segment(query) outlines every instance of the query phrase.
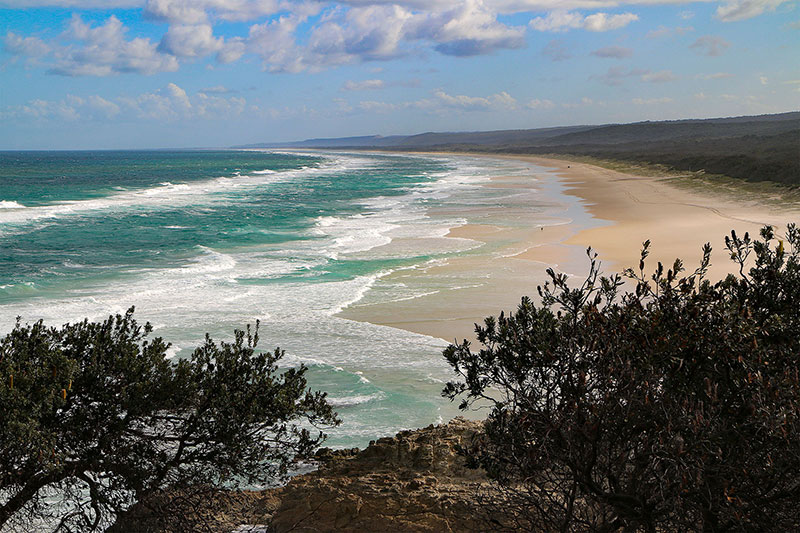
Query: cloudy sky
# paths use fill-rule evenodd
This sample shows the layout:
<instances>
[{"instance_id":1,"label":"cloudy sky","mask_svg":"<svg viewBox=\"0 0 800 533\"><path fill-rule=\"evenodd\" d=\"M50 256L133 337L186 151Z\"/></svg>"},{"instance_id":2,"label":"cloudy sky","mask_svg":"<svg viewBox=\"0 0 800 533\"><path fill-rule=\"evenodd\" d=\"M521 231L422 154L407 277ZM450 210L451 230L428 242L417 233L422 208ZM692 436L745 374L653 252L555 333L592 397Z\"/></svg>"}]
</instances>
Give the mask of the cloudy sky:
<instances>
[{"instance_id":1,"label":"cloudy sky","mask_svg":"<svg viewBox=\"0 0 800 533\"><path fill-rule=\"evenodd\" d=\"M798 0L729 0L713 1L651 0L344 0L340 2L275 0L0 0L0 149L192 147L215 146L316 137L541 127L546 126L773 113L800 109L800 8Z\"/></svg>"}]
</instances>

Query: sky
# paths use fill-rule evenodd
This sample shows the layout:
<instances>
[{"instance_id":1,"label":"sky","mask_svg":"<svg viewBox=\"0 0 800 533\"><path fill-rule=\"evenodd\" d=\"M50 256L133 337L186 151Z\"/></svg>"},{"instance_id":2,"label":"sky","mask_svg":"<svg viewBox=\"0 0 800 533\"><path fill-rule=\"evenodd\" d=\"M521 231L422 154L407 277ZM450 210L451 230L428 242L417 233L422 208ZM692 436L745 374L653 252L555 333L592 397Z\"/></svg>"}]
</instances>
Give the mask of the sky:
<instances>
[{"instance_id":1,"label":"sky","mask_svg":"<svg viewBox=\"0 0 800 533\"><path fill-rule=\"evenodd\" d=\"M289 0L0 0L0 149L112 149L210 147L328 137L525 128L778 113L800 109L800 0L394 0L295 1Z\"/></svg>"}]
</instances>

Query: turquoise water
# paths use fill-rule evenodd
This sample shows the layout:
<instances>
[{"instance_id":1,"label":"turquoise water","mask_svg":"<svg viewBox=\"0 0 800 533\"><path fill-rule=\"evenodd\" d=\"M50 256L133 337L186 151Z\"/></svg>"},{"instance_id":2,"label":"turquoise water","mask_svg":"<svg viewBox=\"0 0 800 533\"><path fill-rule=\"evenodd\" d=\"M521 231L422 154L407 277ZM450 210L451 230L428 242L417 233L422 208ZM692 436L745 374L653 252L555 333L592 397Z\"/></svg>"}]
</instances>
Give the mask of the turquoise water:
<instances>
[{"instance_id":1,"label":"turquoise water","mask_svg":"<svg viewBox=\"0 0 800 533\"><path fill-rule=\"evenodd\" d=\"M471 250L475 242L445 238L448 229L466 222L456 217L429 217L430 208L487 196L482 184L494 174L509 171L505 163L458 158L334 153L274 153L251 151L140 152L0 152L0 332L10 331L16 316L57 325L86 318L97 320L135 305L139 321L151 321L157 334L173 343L169 356L181 358L201 343L206 331L218 339L230 339L233 329L261 319L262 349L279 346L287 351L287 364L309 364L311 386L327 391L345 423L330 436L332 446L362 446L372 438L450 418L457 411L437 395L449 374L441 355L444 341L395 329L337 318L336 312L363 297L383 275L397 269L417 267Z\"/></svg>"}]
</instances>

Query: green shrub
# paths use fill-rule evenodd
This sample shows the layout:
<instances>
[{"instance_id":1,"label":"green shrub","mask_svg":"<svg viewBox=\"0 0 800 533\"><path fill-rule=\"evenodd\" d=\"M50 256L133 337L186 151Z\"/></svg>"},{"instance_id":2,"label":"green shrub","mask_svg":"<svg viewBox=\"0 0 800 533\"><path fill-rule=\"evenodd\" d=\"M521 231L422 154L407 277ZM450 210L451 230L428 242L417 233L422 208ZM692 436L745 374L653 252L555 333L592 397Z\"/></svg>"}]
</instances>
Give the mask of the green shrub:
<instances>
[{"instance_id":1,"label":"green shrub","mask_svg":"<svg viewBox=\"0 0 800 533\"><path fill-rule=\"evenodd\" d=\"M0 343L0 527L28 529L34 521L72 532L107 527L117 514L136 502L167 489L178 492L197 487L228 487L240 483L269 483L286 474L292 462L310 454L324 438L322 431L313 434L297 423L326 427L338 422L324 394L307 391L304 367L278 372L277 364L284 352L255 353L259 332L237 331L233 343L207 341L187 359L174 362L165 358L168 345L159 338L147 340L151 325L138 326L131 311L98 323L83 321L57 329L38 324L17 326Z\"/></svg>"}]
</instances>

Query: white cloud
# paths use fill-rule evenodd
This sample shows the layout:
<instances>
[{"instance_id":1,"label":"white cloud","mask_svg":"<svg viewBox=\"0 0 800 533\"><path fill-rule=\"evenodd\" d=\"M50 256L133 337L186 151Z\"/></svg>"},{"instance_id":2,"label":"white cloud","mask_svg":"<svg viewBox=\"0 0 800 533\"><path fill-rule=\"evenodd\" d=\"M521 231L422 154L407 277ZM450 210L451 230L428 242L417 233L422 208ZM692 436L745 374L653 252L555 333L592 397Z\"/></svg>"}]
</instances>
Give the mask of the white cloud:
<instances>
[{"instance_id":1,"label":"white cloud","mask_svg":"<svg viewBox=\"0 0 800 533\"><path fill-rule=\"evenodd\" d=\"M500 49L511 49L523 47L525 28L505 25L497 20L496 15L482 0L466 0L458 7L442 13L428 15L412 35L417 38L428 39L436 42L435 49L443 54L459 56L468 56L488 53Z\"/></svg>"},{"instance_id":2,"label":"white cloud","mask_svg":"<svg viewBox=\"0 0 800 533\"><path fill-rule=\"evenodd\" d=\"M275 20L251 26L245 46L247 50L260 56L269 70L279 72L298 72L308 68L308 64L304 61L303 52L295 42L294 33L297 27L303 20L297 17L289 16L283 16Z\"/></svg>"},{"instance_id":3,"label":"white cloud","mask_svg":"<svg viewBox=\"0 0 800 533\"><path fill-rule=\"evenodd\" d=\"M594 51L590 54L598 57L619 59L631 57L633 54L633 50L629 48L618 46L607 46Z\"/></svg>"},{"instance_id":4,"label":"white cloud","mask_svg":"<svg viewBox=\"0 0 800 533\"><path fill-rule=\"evenodd\" d=\"M380 89L384 88L386 84L383 80L377 79L371 79L365 80L356 82L356 81L349 80L342 86L343 90L350 91L371 90Z\"/></svg>"},{"instance_id":5,"label":"white cloud","mask_svg":"<svg viewBox=\"0 0 800 533\"><path fill-rule=\"evenodd\" d=\"M548 99L532 99L525 104L527 108L534 109L551 109L555 107L555 103Z\"/></svg>"},{"instance_id":6,"label":"white cloud","mask_svg":"<svg viewBox=\"0 0 800 533\"><path fill-rule=\"evenodd\" d=\"M639 19L638 15L628 12L620 14L611 14L600 12L585 16L578 13L561 10L550 11L545 17L536 17L529 22L530 27L538 31L565 31L571 29L583 29L598 32L610 31L622 28Z\"/></svg>"},{"instance_id":7,"label":"white cloud","mask_svg":"<svg viewBox=\"0 0 800 533\"><path fill-rule=\"evenodd\" d=\"M357 106L360 111L371 113L389 113L408 107L408 104L397 104L378 101L361 101Z\"/></svg>"},{"instance_id":8,"label":"white cloud","mask_svg":"<svg viewBox=\"0 0 800 533\"><path fill-rule=\"evenodd\" d=\"M664 26L660 26L657 28L647 33L646 37L654 39L659 38L668 37L674 35L682 35L695 30L692 26L682 27L669 28Z\"/></svg>"},{"instance_id":9,"label":"white cloud","mask_svg":"<svg viewBox=\"0 0 800 533\"><path fill-rule=\"evenodd\" d=\"M43 56L49 53L51 48L47 43L36 37L22 37L12 32L8 32L3 40L4 49L13 55L24 56L34 58Z\"/></svg>"},{"instance_id":10,"label":"white cloud","mask_svg":"<svg viewBox=\"0 0 800 533\"><path fill-rule=\"evenodd\" d=\"M641 76L642 81L653 83L662 83L676 80L677 78L671 71L667 70L655 72L650 72L646 73Z\"/></svg>"},{"instance_id":11,"label":"white cloud","mask_svg":"<svg viewBox=\"0 0 800 533\"><path fill-rule=\"evenodd\" d=\"M615 30L625 27L632 22L636 21L640 18L632 13L625 13L617 15L608 15L605 13L597 13L588 16L584 19L583 28L591 31L600 32Z\"/></svg>"},{"instance_id":12,"label":"white cloud","mask_svg":"<svg viewBox=\"0 0 800 533\"><path fill-rule=\"evenodd\" d=\"M228 98L202 91L195 96L193 108L197 116L204 118L211 118L235 116L239 116L245 111L247 102L243 97L234 96Z\"/></svg>"},{"instance_id":13,"label":"white cloud","mask_svg":"<svg viewBox=\"0 0 800 533\"><path fill-rule=\"evenodd\" d=\"M517 104L516 100L505 91L486 97L475 97L464 95L450 95L440 89L434 92L434 96L439 104L447 107L470 111L480 110L501 109L512 109L516 108Z\"/></svg>"},{"instance_id":14,"label":"white cloud","mask_svg":"<svg viewBox=\"0 0 800 533\"><path fill-rule=\"evenodd\" d=\"M265 69L274 72L316 71L344 64L397 58L431 49L446 55L471 56L524 47L526 29L555 32L577 29L599 32L621 29L638 20L638 14L623 10L623 6L641 6L657 4L688 4L689 0L345 0L338 2L311 0L0 0L0 6L19 7L49 6L82 9L107 9L111 7L140 7L148 19L167 22L171 25L157 44L145 37L126 38L127 30L115 16L100 24L83 22L77 15L72 21L67 44L9 32L4 39L5 48L15 56L33 62L34 57L56 74L102 76L127 72L149 74L176 70L182 58L202 58L215 54L218 63L232 63L248 53L260 57ZM722 0L716 15L722 20L742 20L775 8L788 0ZM213 28L221 21L252 21L247 35L216 37ZM630 56L630 49L610 46L594 51L595 56L619 58ZM723 43L694 43L693 50L717 56L728 45ZM525 26L518 26L497 17L517 13L538 14ZM692 28L660 28L647 35L653 37L683 34ZM556 61L570 55L562 49L545 52ZM317 15L308 31L299 28ZM682 11L677 15L684 19L691 18L692 12ZM619 8L619 13L596 11L604 8Z\"/></svg>"},{"instance_id":15,"label":"white cloud","mask_svg":"<svg viewBox=\"0 0 800 533\"><path fill-rule=\"evenodd\" d=\"M583 23L584 17L578 13L561 10L549 12L546 17L537 17L531 20L529 24L532 28L538 31L564 31L568 29L573 29L580 28Z\"/></svg>"},{"instance_id":16,"label":"white cloud","mask_svg":"<svg viewBox=\"0 0 800 533\"><path fill-rule=\"evenodd\" d=\"M720 56L731 44L719 36L706 35L697 39L689 48L699 54L709 56Z\"/></svg>"},{"instance_id":17,"label":"white cloud","mask_svg":"<svg viewBox=\"0 0 800 533\"><path fill-rule=\"evenodd\" d=\"M145 38L124 39L127 29L115 16L109 17L103 25L95 26L85 23L78 15L74 15L62 37L70 43L60 48L51 47L51 53L42 61L48 64L50 73L71 76L104 76L121 73L153 74L158 72L175 71L178 67L178 62L174 57L158 52L156 44Z\"/></svg>"},{"instance_id":18,"label":"white cloud","mask_svg":"<svg viewBox=\"0 0 800 533\"><path fill-rule=\"evenodd\" d=\"M649 99L635 98L630 101L635 105L653 105L664 104L673 102L673 99L668 97L663 97L659 98L651 98Z\"/></svg>"},{"instance_id":19,"label":"white cloud","mask_svg":"<svg viewBox=\"0 0 800 533\"><path fill-rule=\"evenodd\" d=\"M305 4L299 3L294 5L276 0L147 0L144 10L145 16L159 20L163 20L176 24L188 25L203 24L212 19L218 19L232 21L242 21L253 20L285 11L313 11L317 9L316 4L311 2Z\"/></svg>"},{"instance_id":20,"label":"white cloud","mask_svg":"<svg viewBox=\"0 0 800 533\"><path fill-rule=\"evenodd\" d=\"M170 27L158 46L158 50L178 57L193 58L205 56L221 50L223 46L223 39L214 37L212 27L206 23L196 25L176 25Z\"/></svg>"},{"instance_id":21,"label":"white cloud","mask_svg":"<svg viewBox=\"0 0 800 533\"><path fill-rule=\"evenodd\" d=\"M61 100L50 101L44 100L33 100L23 105L5 108L2 112L4 116L24 119L55 120L74 122L82 121L123 120L171 121L185 119L203 119L226 118L240 115L246 110L246 102L244 98L236 96L225 97L217 88L206 89L191 96L183 89L174 83L170 83L165 87L157 91L144 93L134 96L122 96L112 99L107 99L97 95L82 97L70 95Z\"/></svg>"},{"instance_id":22,"label":"white cloud","mask_svg":"<svg viewBox=\"0 0 800 533\"><path fill-rule=\"evenodd\" d=\"M722 72L716 72L718 73L703 74L699 74L695 76L698 79L708 80L725 79L734 77L734 75L730 73Z\"/></svg>"},{"instance_id":23,"label":"white cloud","mask_svg":"<svg viewBox=\"0 0 800 533\"><path fill-rule=\"evenodd\" d=\"M517 48L524 45L525 28L505 25L497 21L496 16L481 0L466 0L449 9L434 11L417 11L398 5L378 4L352 7L348 9L335 8L324 12L318 23L312 28L305 44L299 44L296 39L297 26L306 19L295 15L285 15L271 21L252 26L246 42L247 50L257 54L264 60L265 67L272 71L295 72L306 70L313 71L347 63L398 58L412 52L421 44L432 46L438 52L449 55L466 56L489 53L502 48Z\"/></svg>"},{"instance_id":24,"label":"white cloud","mask_svg":"<svg viewBox=\"0 0 800 533\"><path fill-rule=\"evenodd\" d=\"M788 0L728 0L718 7L716 11L716 17L725 22L739 21L749 19L762 14L765 11L773 11L779 6Z\"/></svg>"},{"instance_id":25,"label":"white cloud","mask_svg":"<svg viewBox=\"0 0 800 533\"><path fill-rule=\"evenodd\" d=\"M236 92L222 85L215 86L204 88L199 91L200 93L209 94L214 94L218 95L223 94L228 94Z\"/></svg>"}]
</instances>

